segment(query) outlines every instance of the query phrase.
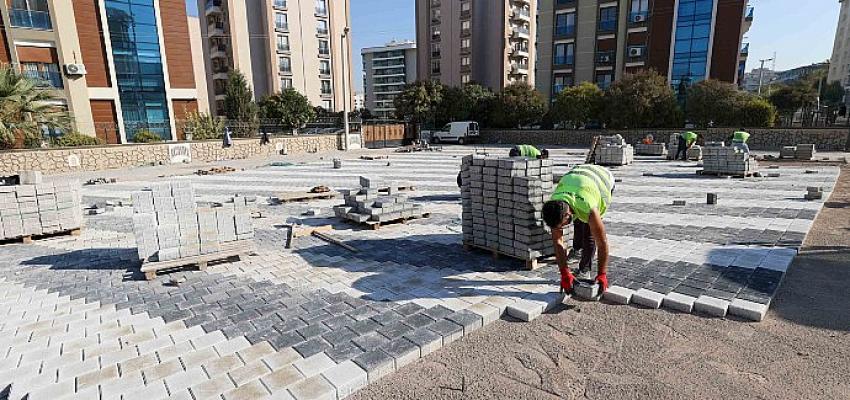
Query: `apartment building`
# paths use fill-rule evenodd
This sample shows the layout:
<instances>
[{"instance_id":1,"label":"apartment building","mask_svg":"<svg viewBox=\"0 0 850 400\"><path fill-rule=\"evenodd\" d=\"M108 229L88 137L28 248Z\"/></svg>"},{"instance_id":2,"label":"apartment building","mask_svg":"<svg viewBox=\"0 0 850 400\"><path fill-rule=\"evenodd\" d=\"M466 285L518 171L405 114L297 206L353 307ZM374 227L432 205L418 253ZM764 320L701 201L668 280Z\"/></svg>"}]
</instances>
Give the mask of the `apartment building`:
<instances>
[{"instance_id":1,"label":"apartment building","mask_svg":"<svg viewBox=\"0 0 850 400\"><path fill-rule=\"evenodd\" d=\"M840 5L839 20L835 35L834 44L829 66L828 81L840 81L845 89L845 93L850 93L850 2L843 0L839 0ZM845 102L850 102L850 96L845 96Z\"/></svg>"},{"instance_id":2,"label":"apartment building","mask_svg":"<svg viewBox=\"0 0 850 400\"><path fill-rule=\"evenodd\" d=\"M186 113L198 110L198 95L188 27L185 0L0 0L0 64L10 64L38 82L46 90L53 90L57 97L56 106L65 108L74 116L73 128L82 133L99 137L111 144L126 143L141 129L149 130L168 140L179 139L182 134L176 121L183 119Z\"/></svg>"},{"instance_id":3,"label":"apartment building","mask_svg":"<svg viewBox=\"0 0 850 400\"><path fill-rule=\"evenodd\" d=\"M202 36L206 38L204 45L204 52L209 74L208 83L211 106L216 113L221 114L228 72L235 69L243 73L249 82L257 99L291 87L305 95L314 106L320 106L330 111L342 111L346 100L350 110L353 106L353 74L351 70L350 11L349 0L199 0L199 9L203 17L201 27Z\"/></svg>"},{"instance_id":4,"label":"apartment building","mask_svg":"<svg viewBox=\"0 0 850 400\"><path fill-rule=\"evenodd\" d=\"M497 91L513 82L524 81L534 86L535 78L536 48L533 41L537 34L537 0L416 0L417 53L418 79L438 81L446 85L459 86L472 81Z\"/></svg>"},{"instance_id":5,"label":"apartment building","mask_svg":"<svg viewBox=\"0 0 850 400\"><path fill-rule=\"evenodd\" d=\"M623 75L646 68L653 68L666 77L674 88L709 78L735 83L743 78L749 45L742 44L744 34L748 31L753 19L753 8L747 6L747 0L539 0L540 29L538 39L539 62L537 68L537 88L544 96L552 98L564 88L585 81L594 82L603 89Z\"/></svg>"},{"instance_id":6,"label":"apartment building","mask_svg":"<svg viewBox=\"0 0 850 400\"><path fill-rule=\"evenodd\" d=\"M363 75L365 95L365 107L371 111L374 116L385 119L395 118L394 98L402 92L405 84L417 81L417 53L416 44L410 40L403 42L392 42L380 47L365 48L361 50L363 65Z\"/></svg>"}]
</instances>

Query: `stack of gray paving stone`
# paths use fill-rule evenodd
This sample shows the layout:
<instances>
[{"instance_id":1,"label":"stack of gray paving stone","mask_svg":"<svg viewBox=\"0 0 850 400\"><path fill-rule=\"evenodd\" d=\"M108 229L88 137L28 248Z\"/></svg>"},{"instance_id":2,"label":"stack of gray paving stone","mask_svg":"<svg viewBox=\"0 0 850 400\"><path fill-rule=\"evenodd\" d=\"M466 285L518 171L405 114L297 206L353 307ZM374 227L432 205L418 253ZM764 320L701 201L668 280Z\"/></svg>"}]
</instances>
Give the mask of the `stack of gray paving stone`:
<instances>
[{"instance_id":1,"label":"stack of gray paving stone","mask_svg":"<svg viewBox=\"0 0 850 400\"><path fill-rule=\"evenodd\" d=\"M399 193L399 185L396 181L383 184L375 180L360 176L360 188L348 190L340 190L344 197L345 203L334 207L334 212L337 217L347 219L359 223L376 222L380 223L412 218L418 218L423 217L427 214L422 205L409 202L406 196ZM380 192L380 188L387 188L386 194Z\"/></svg>"},{"instance_id":2,"label":"stack of gray paving stone","mask_svg":"<svg viewBox=\"0 0 850 400\"><path fill-rule=\"evenodd\" d=\"M523 158L490 158L474 155L463 157L461 169L462 219L463 240L465 244L494 251L527 261L554 254L550 233L542 221L542 207L553 189L552 170L552 160L531 160Z\"/></svg>"},{"instance_id":3,"label":"stack of gray paving stone","mask_svg":"<svg viewBox=\"0 0 850 400\"><path fill-rule=\"evenodd\" d=\"M795 158L796 154L796 146L783 146L780 150L780 158L785 159L791 159Z\"/></svg>"},{"instance_id":4,"label":"stack of gray paving stone","mask_svg":"<svg viewBox=\"0 0 850 400\"><path fill-rule=\"evenodd\" d=\"M742 176L750 175L758 171L758 163L750 154L734 146L727 147L721 142L712 142L707 144L704 150L704 158L703 162L704 172L719 174Z\"/></svg>"},{"instance_id":5,"label":"stack of gray paving stone","mask_svg":"<svg viewBox=\"0 0 850 400\"><path fill-rule=\"evenodd\" d=\"M813 144L798 144L795 149L794 158L800 160L813 160L815 156L816 152L815 145Z\"/></svg>"},{"instance_id":6,"label":"stack of gray paving stone","mask_svg":"<svg viewBox=\"0 0 850 400\"><path fill-rule=\"evenodd\" d=\"M601 165L626 165L631 164L634 160L634 149L631 145L627 144L624 138L620 134L609 136L600 136L598 140L594 156L595 163Z\"/></svg>"},{"instance_id":7,"label":"stack of gray paving stone","mask_svg":"<svg viewBox=\"0 0 850 400\"><path fill-rule=\"evenodd\" d=\"M811 187L807 187L807 193L803 196L807 200L811 200L822 199L823 197L823 188L818 186L809 186Z\"/></svg>"},{"instance_id":8,"label":"stack of gray paving stone","mask_svg":"<svg viewBox=\"0 0 850 400\"><path fill-rule=\"evenodd\" d=\"M676 133L672 133L669 138L668 147L669 147L669 151L667 155L667 160L673 160L678 153L678 142L680 134ZM691 148L700 148L699 152L688 152L687 156L689 160L699 160L699 158L691 158L692 154L694 156L704 157L704 154L702 150L698 145L694 144Z\"/></svg>"},{"instance_id":9,"label":"stack of gray paving stone","mask_svg":"<svg viewBox=\"0 0 850 400\"><path fill-rule=\"evenodd\" d=\"M667 155L667 146L663 143L657 143L649 144L639 143L634 146L635 148L635 152L637 155L652 156L663 156Z\"/></svg>"},{"instance_id":10,"label":"stack of gray paving stone","mask_svg":"<svg viewBox=\"0 0 850 400\"><path fill-rule=\"evenodd\" d=\"M694 160L698 161L703 159L703 154L702 147L699 145L694 144L687 152L687 158L690 160Z\"/></svg>"},{"instance_id":11,"label":"stack of gray paving stone","mask_svg":"<svg viewBox=\"0 0 850 400\"><path fill-rule=\"evenodd\" d=\"M19 173L21 184L13 186L0 186L0 239L12 239L29 236L50 234L75 230L81 228L83 223L81 203L80 184L78 180L59 180L52 182L43 182L40 171L27 171Z\"/></svg>"},{"instance_id":12,"label":"stack of gray paving stone","mask_svg":"<svg viewBox=\"0 0 850 400\"><path fill-rule=\"evenodd\" d=\"M169 261L201 255L214 254L219 251L222 243L252 239L254 234L247 197L234 197L231 201L215 207L197 207L193 188L188 180L177 180L170 182L156 183L150 189L132 193L134 211L133 220L139 258L143 261Z\"/></svg>"}]
</instances>

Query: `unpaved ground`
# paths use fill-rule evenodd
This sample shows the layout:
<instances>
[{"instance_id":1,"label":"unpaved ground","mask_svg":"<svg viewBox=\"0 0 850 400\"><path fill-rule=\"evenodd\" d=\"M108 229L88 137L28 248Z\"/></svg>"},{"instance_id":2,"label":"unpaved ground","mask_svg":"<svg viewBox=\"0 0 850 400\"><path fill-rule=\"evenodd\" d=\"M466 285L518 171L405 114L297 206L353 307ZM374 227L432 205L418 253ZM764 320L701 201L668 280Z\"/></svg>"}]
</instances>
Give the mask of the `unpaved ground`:
<instances>
[{"instance_id":1,"label":"unpaved ground","mask_svg":"<svg viewBox=\"0 0 850 400\"><path fill-rule=\"evenodd\" d=\"M766 319L760 323L716 319L634 307L569 301L567 305L529 323L499 321L401 370L355 394L354 399L412 399L435 398L466 399L503 398L548 399L562 398L617 399L722 399L745 398L774 399L850 399L850 215L850 168L844 167L837 186L806 240L804 251L795 260Z\"/></svg>"}]
</instances>

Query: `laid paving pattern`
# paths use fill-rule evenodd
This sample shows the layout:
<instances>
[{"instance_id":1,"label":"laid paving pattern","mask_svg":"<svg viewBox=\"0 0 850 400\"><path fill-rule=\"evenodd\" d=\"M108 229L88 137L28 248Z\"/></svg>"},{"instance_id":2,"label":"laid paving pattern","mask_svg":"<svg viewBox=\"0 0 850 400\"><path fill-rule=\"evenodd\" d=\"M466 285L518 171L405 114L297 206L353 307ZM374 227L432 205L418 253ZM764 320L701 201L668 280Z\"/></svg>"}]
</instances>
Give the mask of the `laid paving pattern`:
<instances>
[{"instance_id":1,"label":"laid paving pattern","mask_svg":"<svg viewBox=\"0 0 850 400\"><path fill-rule=\"evenodd\" d=\"M461 159L471 148L448 147L443 152L397 155L386 161L344 160L342 170L333 170L330 161L248 170L222 176L191 177L200 201L223 201L236 194L261 196L258 207L266 218L255 219L257 251L240 261L210 265L205 272L183 271L145 282L138 271L130 208L118 208L105 214L87 217L82 236L50 239L31 245L0 245L0 390L0 398L65 399L184 399L341 398L507 314L528 321L564 299L556 292L557 268L550 264L533 271L517 270L523 264L511 259L494 260L486 253L461 248L460 198L455 180ZM819 167L815 175L798 168L779 168L780 178L730 179L696 177L696 163L664 163L640 157L634 165L613 169L618 181L612 208L605 217L611 245L608 301L759 321L824 201L802 201L806 186L821 186L830 193L839 169ZM339 222L333 235L359 250L355 253L312 237L299 238L286 250L284 222L327 223L337 199L302 204L266 205L261 198L280 191L305 190L319 183L340 189L357 185L359 175L412 182L418 190L409 194L410 200L424 205L432 217L370 231ZM124 199L151 182L130 182L83 188L84 202ZM556 176L584 158L574 151L553 150ZM707 192L718 193L719 205L705 205ZM319 216L301 217L304 210L320 208ZM168 285L170 278L186 278L180 285ZM672 199L686 200L687 206L672 206ZM487 149L492 153L508 152L504 149Z\"/></svg>"}]
</instances>

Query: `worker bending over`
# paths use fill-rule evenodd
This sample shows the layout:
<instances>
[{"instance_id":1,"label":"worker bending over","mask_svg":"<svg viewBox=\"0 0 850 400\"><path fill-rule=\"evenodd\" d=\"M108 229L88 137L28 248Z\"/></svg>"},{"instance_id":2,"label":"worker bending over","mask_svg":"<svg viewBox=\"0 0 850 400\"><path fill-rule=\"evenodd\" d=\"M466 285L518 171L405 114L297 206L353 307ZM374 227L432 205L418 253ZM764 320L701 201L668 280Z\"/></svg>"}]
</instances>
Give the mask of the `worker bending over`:
<instances>
[{"instance_id":1,"label":"worker bending over","mask_svg":"<svg viewBox=\"0 0 850 400\"><path fill-rule=\"evenodd\" d=\"M692 146L696 143L698 136L696 133L689 131L679 135L676 155L673 159L680 159L678 154L682 154L681 160L687 160L688 156L687 155Z\"/></svg>"},{"instance_id":2,"label":"worker bending over","mask_svg":"<svg viewBox=\"0 0 850 400\"><path fill-rule=\"evenodd\" d=\"M643 140L642 139L642 143L646 145L650 145L654 143L654 136L651 134L647 134Z\"/></svg>"},{"instance_id":3,"label":"worker bending over","mask_svg":"<svg viewBox=\"0 0 850 400\"><path fill-rule=\"evenodd\" d=\"M743 150L744 152L749 153L749 149L747 144L750 134L744 131L735 131L732 136L732 143L733 147L739 148Z\"/></svg>"},{"instance_id":4,"label":"worker bending over","mask_svg":"<svg viewBox=\"0 0 850 400\"><path fill-rule=\"evenodd\" d=\"M598 249L598 272L594 280L600 285L600 293L606 291L608 286L607 272L609 249L605 228L602 219L611 201L614 188L614 177L606 168L595 165L579 165L562 177L549 201L544 204L542 215L545 223L550 227L561 278L560 287L563 292L571 292L575 278L568 266L568 250L563 242L563 230L572 222L574 226L574 246L577 242L582 250L579 266L579 276L583 279L589 278L594 255Z\"/></svg>"},{"instance_id":5,"label":"worker bending over","mask_svg":"<svg viewBox=\"0 0 850 400\"><path fill-rule=\"evenodd\" d=\"M509 157L525 157L539 159L548 159L549 155L548 150L544 149L540 150L535 147L531 145L517 145L512 148L509 153Z\"/></svg>"}]
</instances>

